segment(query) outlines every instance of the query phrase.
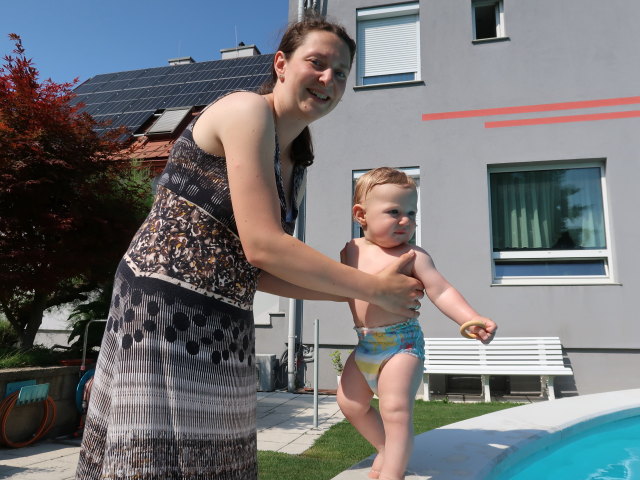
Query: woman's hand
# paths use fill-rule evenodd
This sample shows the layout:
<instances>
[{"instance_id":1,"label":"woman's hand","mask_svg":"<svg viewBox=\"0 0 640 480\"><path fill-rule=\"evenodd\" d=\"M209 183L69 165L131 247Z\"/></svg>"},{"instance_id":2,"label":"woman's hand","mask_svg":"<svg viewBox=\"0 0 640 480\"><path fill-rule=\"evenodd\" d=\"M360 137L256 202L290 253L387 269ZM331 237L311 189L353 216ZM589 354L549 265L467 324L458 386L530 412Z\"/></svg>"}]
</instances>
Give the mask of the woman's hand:
<instances>
[{"instance_id":1,"label":"woman's hand","mask_svg":"<svg viewBox=\"0 0 640 480\"><path fill-rule=\"evenodd\" d=\"M411 250L400 257L377 275L380 283L380 287L371 302L392 313L408 318L416 318L419 316L420 300L424 295L424 287L422 283L415 278L406 275L400 272L407 271L411 271L411 264L415 258L415 252Z\"/></svg>"}]
</instances>

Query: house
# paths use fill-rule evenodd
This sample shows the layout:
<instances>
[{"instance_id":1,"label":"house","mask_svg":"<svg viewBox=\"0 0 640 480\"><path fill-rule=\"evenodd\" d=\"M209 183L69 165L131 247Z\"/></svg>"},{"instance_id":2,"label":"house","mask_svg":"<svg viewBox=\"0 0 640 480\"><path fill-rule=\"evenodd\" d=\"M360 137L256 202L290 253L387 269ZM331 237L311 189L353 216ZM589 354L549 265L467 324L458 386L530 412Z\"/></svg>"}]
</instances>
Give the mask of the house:
<instances>
[{"instance_id":1,"label":"house","mask_svg":"<svg viewBox=\"0 0 640 480\"><path fill-rule=\"evenodd\" d=\"M555 380L560 395L583 394L636 387L640 384L640 347L636 296L640 290L640 224L636 216L640 170L640 102L639 3L629 0L610 2L579 0L520 2L509 0L428 0L395 2L391 0L317 1L317 9L343 24L358 42L358 52L342 102L333 113L312 125L317 160L309 171L303 232L306 243L334 258L354 232L350 215L352 186L357 175L381 164L406 169L419 183L420 198L417 242L431 254L439 270L459 289L477 310L497 321L502 336L559 336L575 376ZM314 319L320 319L320 388L335 388L335 374L330 367L329 352L338 349L346 354L357 342L347 306L338 303L305 301L257 326L257 353L282 355L289 330L286 316L297 311L297 340L307 346L314 344ZM425 300L419 319L427 336L449 337L458 335L456 326ZM537 389L536 380L511 381L511 391ZM458 389L452 377L436 388L442 392ZM290 1L290 18L294 20L299 2ZM310 384L312 376L308 369L305 382Z\"/></svg>"}]
</instances>

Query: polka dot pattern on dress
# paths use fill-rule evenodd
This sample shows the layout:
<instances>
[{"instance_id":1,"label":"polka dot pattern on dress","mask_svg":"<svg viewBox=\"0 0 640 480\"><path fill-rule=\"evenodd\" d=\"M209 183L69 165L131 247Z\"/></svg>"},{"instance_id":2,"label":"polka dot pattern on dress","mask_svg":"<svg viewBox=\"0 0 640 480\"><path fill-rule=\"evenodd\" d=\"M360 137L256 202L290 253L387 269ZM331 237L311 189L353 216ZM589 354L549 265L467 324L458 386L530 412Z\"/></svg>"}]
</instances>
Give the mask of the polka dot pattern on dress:
<instances>
[{"instance_id":1,"label":"polka dot pattern on dress","mask_svg":"<svg viewBox=\"0 0 640 480\"><path fill-rule=\"evenodd\" d=\"M106 331L117 335L122 349L129 350L137 344L141 344L150 334L155 336L156 340L184 345L184 351L190 358L203 354L216 366L232 360L251 365L255 354L252 347L253 329L249 319L242 317L236 318L226 313L221 313L210 305L182 305L171 292L148 293L138 288L132 290L124 280L114 291L112 306L117 308L109 317L106 326Z\"/></svg>"}]
</instances>

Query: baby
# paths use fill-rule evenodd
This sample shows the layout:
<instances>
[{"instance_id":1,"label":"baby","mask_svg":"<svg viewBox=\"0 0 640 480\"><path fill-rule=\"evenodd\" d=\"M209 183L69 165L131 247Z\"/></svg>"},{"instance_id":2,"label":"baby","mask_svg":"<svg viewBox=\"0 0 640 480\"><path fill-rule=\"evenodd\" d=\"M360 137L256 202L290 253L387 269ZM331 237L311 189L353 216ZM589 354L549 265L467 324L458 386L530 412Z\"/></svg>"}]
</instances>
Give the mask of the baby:
<instances>
[{"instance_id":1,"label":"baby","mask_svg":"<svg viewBox=\"0 0 640 480\"><path fill-rule=\"evenodd\" d=\"M345 416L363 436L378 452L368 477L389 480L402 479L410 456L413 442L412 413L414 400L421 380L424 360L424 336L417 319L406 319L361 300L351 299L349 303L358 337L358 345L346 361L338 391L338 403ZM480 341L488 342L492 339L497 327L493 321L478 314L452 285L437 271L431 258L424 250L409 243L416 230L417 192L415 182L403 172L387 167L370 170L357 180L354 196L353 215L364 231L364 237L351 240L341 252L341 262L372 274L378 273L403 254L411 250L415 251L415 258L404 273L422 281L427 296L443 313L460 325L472 321L480 325L468 328ZM375 393L379 398L379 411L370 406L370 401ZM417 310L420 306L418 302L413 308Z\"/></svg>"}]
</instances>

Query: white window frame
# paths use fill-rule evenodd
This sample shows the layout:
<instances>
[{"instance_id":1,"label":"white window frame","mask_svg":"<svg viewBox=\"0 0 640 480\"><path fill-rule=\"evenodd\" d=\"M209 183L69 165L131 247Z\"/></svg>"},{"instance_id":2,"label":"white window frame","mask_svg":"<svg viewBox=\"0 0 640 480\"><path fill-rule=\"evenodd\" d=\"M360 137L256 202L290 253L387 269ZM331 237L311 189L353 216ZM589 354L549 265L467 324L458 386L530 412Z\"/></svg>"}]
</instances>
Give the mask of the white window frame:
<instances>
[{"instance_id":1,"label":"white window frame","mask_svg":"<svg viewBox=\"0 0 640 480\"><path fill-rule=\"evenodd\" d=\"M408 176L413 179L416 185L417 197L416 225L415 238L415 243L417 246L421 246L421 229L420 227L421 215L420 172L420 167L393 167L403 172ZM358 178L372 169L365 169L363 170L354 170L352 173L352 194L351 198L353 198L353 193L355 189L355 184ZM360 225L351 216L351 222L352 226L351 231L351 238L360 238Z\"/></svg>"},{"instance_id":2,"label":"white window frame","mask_svg":"<svg viewBox=\"0 0 640 480\"><path fill-rule=\"evenodd\" d=\"M472 18L473 40L477 42L488 41L502 38L506 38L505 22L504 15L504 5L503 0L472 0ZM497 37L483 38L481 39L477 38L476 27L476 8L479 7L491 6L491 5L495 6L496 36Z\"/></svg>"},{"instance_id":3,"label":"white window frame","mask_svg":"<svg viewBox=\"0 0 640 480\"><path fill-rule=\"evenodd\" d=\"M490 237L493 285L577 285L600 284L613 284L615 279L612 255L612 243L609 217L608 198L606 183L606 170L604 161L567 162L511 165L507 166L489 166L487 180L489 197ZM601 185L605 240L607 248L590 250L562 250L493 252L493 227L491 201L491 174L496 173L533 171L540 170L565 170L581 168L595 168L600 168L600 185ZM565 260L604 260L605 275L563 276L520 276L496 277L495 260L521 260L525 261L546 260L550 259Z\"/></svg>"},{"instance_id":4,"label":"white window frame","mask_svg":"<svg viewBox=\"0 0 640 480\"><path fill-rule=\"evenodd\" d=\"M177 108L170 108L161 113L151 127L144 133L148 136L173 134L178 127L192 111L193 107L179 107Z\"/></svg>"},{"instance_id":5,"label":"white window frame","mask_svg":"<svg viewBox=\"0 0 640 480\"><path fill-rule=\"evenodd\" d=\"M420 35L419 2L406 3L393 5L360 9L356 10L358 47L357 58L357 70L356 85L359 87L373 87L388 84L394 84L408 82L415 82L421 80L420 71ZM372 23L371 21L381 21L398 17L415 17L415 65L412 66L416 69L403 71L393 70L388 70L389 74L382 71L377 75L370 75L371 77L387 75L402 74L414 74L414 78L409 80L391 80L384 82L365 84L366 54L367 56L366 43L363 38L364 34L364 28Z\"/></svg>"}]
</instances>

